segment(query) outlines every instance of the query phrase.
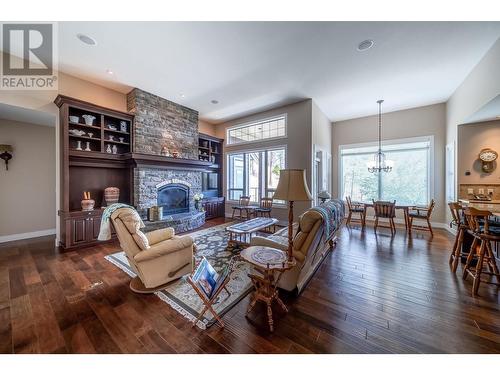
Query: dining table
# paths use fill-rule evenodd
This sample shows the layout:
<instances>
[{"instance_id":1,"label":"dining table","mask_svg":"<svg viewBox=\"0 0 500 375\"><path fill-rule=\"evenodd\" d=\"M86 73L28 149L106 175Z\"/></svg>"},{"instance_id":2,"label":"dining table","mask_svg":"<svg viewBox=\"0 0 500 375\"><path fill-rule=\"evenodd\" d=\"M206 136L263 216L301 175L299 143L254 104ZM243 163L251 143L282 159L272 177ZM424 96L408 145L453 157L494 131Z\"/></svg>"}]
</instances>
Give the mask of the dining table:
<instances>
[{"instance_id":1,"label":"dining table","mask_svg":"<svg viewBox=\"0 0 500 375\"><path fill-rule=\"evenodd\" d=\"M417 207L420 207L413 204L400 204L396 203L395 208L397 210L402 210L404 214L404 217L405 227L407 231L409 227L409 213L410 209ZM367 202L359 201L357 202L352 202L355 204L363 205L365 209L374 207L374 203L372 202Z\"/></svg>"}]
</instances>

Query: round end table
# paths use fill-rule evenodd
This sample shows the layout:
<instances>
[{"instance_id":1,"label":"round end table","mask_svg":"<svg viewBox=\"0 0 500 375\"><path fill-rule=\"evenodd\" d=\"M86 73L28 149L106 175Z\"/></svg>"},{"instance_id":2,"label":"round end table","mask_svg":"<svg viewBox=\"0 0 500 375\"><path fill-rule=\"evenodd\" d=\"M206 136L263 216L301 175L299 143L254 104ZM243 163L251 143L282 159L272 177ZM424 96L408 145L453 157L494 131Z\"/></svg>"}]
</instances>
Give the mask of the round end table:
<instances>
[{"instance_id":1,"label":"round end table","mask_svg":"<svg viewBox=\"0 0 500 375\"><path fill-rule=\"evenodd\" d=\"M272 304L275 300L286 313L288 309L279 297L277 286L282 274L296 265L296 259L288 260L288 254L284 251L268 247L260 246L252 246L243 250L240 254L243 260L251 264L260 275L248 274L255 288L255 291L246 313L247 316L258 301L266 302L268 320L270 331L274 332L274 323L272 313Z\"/></svg>"}]
</instances>

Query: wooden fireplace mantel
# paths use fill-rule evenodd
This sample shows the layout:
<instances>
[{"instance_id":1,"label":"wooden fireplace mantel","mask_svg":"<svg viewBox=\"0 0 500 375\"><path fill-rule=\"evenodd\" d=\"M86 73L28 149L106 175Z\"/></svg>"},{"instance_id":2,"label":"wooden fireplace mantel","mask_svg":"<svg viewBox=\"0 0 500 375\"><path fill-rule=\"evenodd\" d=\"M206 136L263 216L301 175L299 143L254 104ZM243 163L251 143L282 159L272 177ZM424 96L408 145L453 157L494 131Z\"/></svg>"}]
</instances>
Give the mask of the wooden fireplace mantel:
<instances>
[{"instance_id":1,"label":"wooden fireplace mantel","mask_svg":"<svg viewBox=\"0 0 500 375\"><path fill-rule=\"evenodd\" d=\"M209 162L191 159L177 158L158 155L143 154L137 153L131 153L130 157L134 162L136 166L141 167L146 167L148 166L156 168L165 169L178 169L187 170L206 171L219 166L216 166Z\"/></svg>"}]
</instances>

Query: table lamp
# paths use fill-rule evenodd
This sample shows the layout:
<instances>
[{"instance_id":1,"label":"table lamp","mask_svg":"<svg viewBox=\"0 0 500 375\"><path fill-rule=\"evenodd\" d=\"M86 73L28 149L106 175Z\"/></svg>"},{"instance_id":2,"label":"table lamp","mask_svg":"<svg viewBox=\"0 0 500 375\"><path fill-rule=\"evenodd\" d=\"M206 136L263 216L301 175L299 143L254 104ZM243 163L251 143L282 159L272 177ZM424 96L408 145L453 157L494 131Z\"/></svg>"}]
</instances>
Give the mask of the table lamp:
<instances>
[{"instance_id":1,"label":"table lamp","mask_svg":"<svg viewBox=\"0 0 500 375\"><path fill-rule=\"evenodd\" d=\"M324 190L318 194L318 198L322 201L320 202L323 203L327 200L331 199L331 196L328 191Z\"/></svg>"},{"instance_id":2,"label":"table lamp","mask_svg":"<svg viewBox=\"0 0 500 375\"><path fill-rule=\"evenodd\" d=\"M288 258L290 261L293 257L292 233L293 231L293 205L294 201L309 201L313 199L306 183L305 170L301 169L284 169L280 171L280 178L273 199L278 200L283 200L288 202Z\"/></svg>"}]
</instances>

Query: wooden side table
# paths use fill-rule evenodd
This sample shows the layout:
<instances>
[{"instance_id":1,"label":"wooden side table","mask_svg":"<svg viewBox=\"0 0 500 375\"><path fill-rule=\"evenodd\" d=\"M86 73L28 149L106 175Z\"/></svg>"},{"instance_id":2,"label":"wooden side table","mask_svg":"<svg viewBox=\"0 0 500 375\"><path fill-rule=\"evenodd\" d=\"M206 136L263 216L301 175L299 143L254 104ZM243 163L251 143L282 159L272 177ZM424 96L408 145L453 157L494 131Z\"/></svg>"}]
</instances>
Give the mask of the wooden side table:
<instances>
[{"instance_id":1,"label":"wooden side table","mask_svg":"<svg viewBox=\"0 0 500 375\"><path fill-rule=\"evenodd\" d=\"M275 300L285 312L289 311L281 299L279 298L277 286L282 274L296 265L295 259L288 261L288 255L284 251L268 247L258 246L252 246L242 250L240 255L242 259L251 264L260 275L248 274L255 288L255 291L246 313L247 317L257 302L261 301L265 303L267 307L267 314L270 331L274 332L274 323L272 313L272 304Z\"/></svg>"}]
</instances>

